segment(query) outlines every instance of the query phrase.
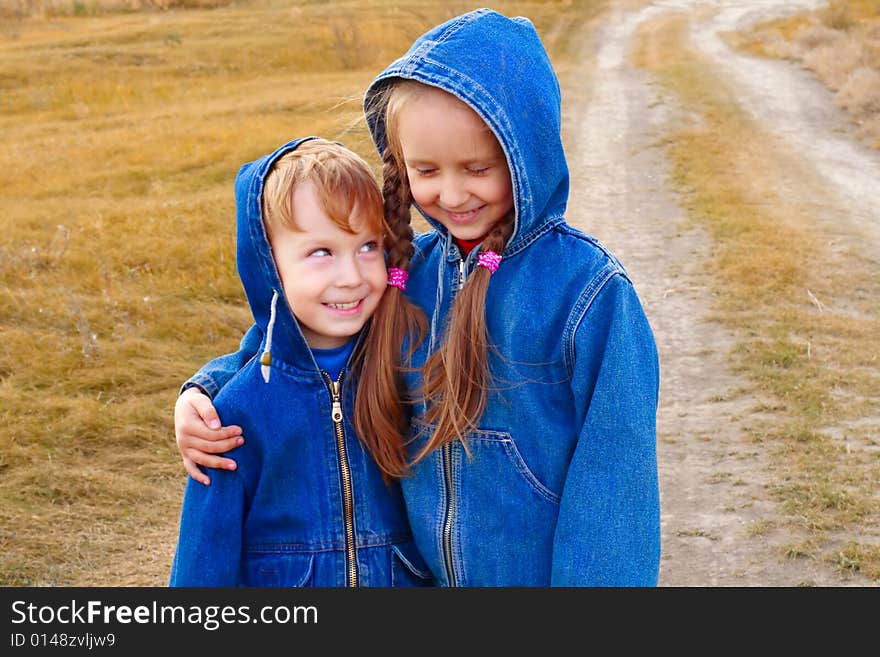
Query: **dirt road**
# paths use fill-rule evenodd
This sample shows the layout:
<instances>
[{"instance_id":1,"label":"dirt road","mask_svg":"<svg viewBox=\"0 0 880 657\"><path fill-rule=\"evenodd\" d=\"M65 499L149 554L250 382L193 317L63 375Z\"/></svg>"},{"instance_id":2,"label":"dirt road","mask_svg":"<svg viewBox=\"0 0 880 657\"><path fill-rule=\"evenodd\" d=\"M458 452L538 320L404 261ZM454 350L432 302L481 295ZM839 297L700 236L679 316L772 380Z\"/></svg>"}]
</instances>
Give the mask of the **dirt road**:
<instances>
[{"instance_id":1,"label":"dirt road","mask_svg":"<svg viewBox=\"0 0 880 657\"><path fill-rule=\"evenodd\" d=\"M718 35L724 31L740 28L755 20L824 5L816 1L619 2L585 44L596 66L577 72L566 90L566 139L573 176L569 220L598 238L620 257L634 281L656 334L661 362L661 390L658 417L658 455L660 468L663 546L660 586L871 586L868 578L839 572L828 563L787 559L781 546L793 542L767 489L774 476L763 448L749 441L744 428L757 404L744 381L729 373L727 357L735 336L710 319L712 299L705 267L711 245L705 232L686 223L669 180L660 139L682 111L646 74L628 64L629 49L639 24L672 11L691 15L691 44L715 65L718 77L736 88L743 107L788 149L810 175L781 178L777 184L785 198L809 199L818 210L811 215L839 240L860 240L873 255L880 255L880 200L874 191L880 176L880 157L858 144L842 113L833 106L830 93L808 73L788 62L762 60L733 52Z\"/></svg>"}]
</instances>

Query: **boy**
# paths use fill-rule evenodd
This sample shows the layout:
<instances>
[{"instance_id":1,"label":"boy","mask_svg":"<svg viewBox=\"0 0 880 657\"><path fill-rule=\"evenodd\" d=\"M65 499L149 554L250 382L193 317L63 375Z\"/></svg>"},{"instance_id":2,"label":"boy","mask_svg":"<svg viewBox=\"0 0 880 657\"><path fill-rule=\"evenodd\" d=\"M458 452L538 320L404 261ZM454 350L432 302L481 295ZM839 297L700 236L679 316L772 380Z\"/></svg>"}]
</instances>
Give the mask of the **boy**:
<instances>
[{"instance_id":1,"label":"boy","mask_svg":"<svg viewBox=\"0 0 880 657\"><path fill-rule=\"evenodd\" d=\"M170 581L171 586L403 586L431 584L430 575L414 547L398 483L387 484L369 451L355 435L351 419L357 378L368 384L370 376L361 372L364 327L379 307L389 279L383 255L384 223L382 197L368 164L338 143L309 138L290 142L269 155L243 166L236 179L238 270L256 322L263 336L259 357L252 359L216 397L215 406L224 423L240 425L247 441L233 451L239 467L234 471L214 470L210 487L188 479L181 514L180 535Z\"/></svg>"}]
</instances>

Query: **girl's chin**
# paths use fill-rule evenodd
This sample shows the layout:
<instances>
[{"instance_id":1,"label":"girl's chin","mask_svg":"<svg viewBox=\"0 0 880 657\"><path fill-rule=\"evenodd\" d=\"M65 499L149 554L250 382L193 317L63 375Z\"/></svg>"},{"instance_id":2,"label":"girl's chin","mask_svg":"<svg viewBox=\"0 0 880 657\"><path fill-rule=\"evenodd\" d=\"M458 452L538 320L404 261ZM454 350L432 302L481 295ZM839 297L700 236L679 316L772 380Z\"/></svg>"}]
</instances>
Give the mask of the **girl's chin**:
<instances>
[{"instance_id":1,"label":"girl's chin","mask_svg":"<svg viewBox=\"0 0 880 657\"><path fill-rule=\"evenodd\" d=\"M451 234L456 240L470 242L477 242L481 241L489 233L480 234L476 234L471 232L463 231L450 231Z\"/></svg>"},{"instance_id":2,"label":"girl's chin","mask_svg":"<svg viewBox=\"0 0 880 657\"><path fill-rule=\"evenodd\" d=\"M451 225L447 224L446 227L450 234L457 240L472 242L478 242L483 240L491 231L494 226L478 226L472 225L468 226L460 225Z\"/></svg>"}]
</instances>

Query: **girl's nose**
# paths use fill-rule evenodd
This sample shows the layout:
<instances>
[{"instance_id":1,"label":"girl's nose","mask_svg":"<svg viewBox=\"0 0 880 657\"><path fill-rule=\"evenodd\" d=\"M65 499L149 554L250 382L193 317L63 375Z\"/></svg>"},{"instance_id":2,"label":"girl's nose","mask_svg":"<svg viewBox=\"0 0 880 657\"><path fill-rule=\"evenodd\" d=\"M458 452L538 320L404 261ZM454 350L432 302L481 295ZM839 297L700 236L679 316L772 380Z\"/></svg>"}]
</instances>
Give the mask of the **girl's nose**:
<instances>
[{"instance_id":1,"label":"girl's nose","mask_svg":"<svg viewBox=\"0 0 880 657\"><path fill-rule=\"evenodd\" d=\"M467 201L469 194L457 176L448 176L443 179L441 189L440 187L439 201L440 205L448 209L455 209L461 206Z\"/></svg>"}]
</instances>

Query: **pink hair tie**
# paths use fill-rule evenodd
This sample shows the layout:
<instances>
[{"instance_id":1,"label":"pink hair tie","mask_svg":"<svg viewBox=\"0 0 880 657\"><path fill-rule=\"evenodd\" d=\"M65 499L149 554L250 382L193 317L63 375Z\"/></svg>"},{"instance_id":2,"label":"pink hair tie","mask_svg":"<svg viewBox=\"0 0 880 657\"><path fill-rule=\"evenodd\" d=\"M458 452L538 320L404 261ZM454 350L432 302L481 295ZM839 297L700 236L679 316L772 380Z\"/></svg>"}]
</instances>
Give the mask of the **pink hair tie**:
<instances>
[{"instance_id":1,"label":"pink hair tie","mask_svg":"<svg viewBox=\"0 0 880 657\"><path fill-rule=\"evenodd\" d=\"M477 266L482 266L488 269L493 275L498 267L502 259L502 257L493 251L482 251L478 258Z\"/></svg>"},{"instance_id":2,"label":"pink hair tie","mask_svg":"<svg viewBox=\"0 0 880 657\"><path fill-rule=\"evenodd\" d=\"M408 273L402 269L393 267L388 269L388 285L397 287L403 291L406 290L406 283L408 279Z\"/></svg>"}]
</instances>

